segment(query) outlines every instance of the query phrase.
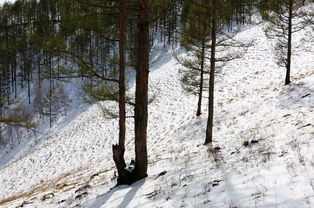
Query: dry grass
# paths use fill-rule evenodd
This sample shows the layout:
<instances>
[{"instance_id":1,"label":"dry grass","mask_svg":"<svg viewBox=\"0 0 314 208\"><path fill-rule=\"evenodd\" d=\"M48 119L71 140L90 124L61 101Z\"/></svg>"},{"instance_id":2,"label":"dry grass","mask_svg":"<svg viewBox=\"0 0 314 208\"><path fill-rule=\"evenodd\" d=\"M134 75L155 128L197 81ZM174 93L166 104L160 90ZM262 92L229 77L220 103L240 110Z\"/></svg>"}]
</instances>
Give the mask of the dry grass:
<instances>
[{"instance_id":1,"label":"dry grass","mask_svg":"<svg viewBox=\"0 0 314 208\"><path fill-rule=\"evenodd\" d=\"M98 172L92 175L93 177L89 177L86 173L87 167L83 167L78 169L77 169L67 173L61 175L56 178L49 181L42 181L28 190L24 192L15 195L7 198L0 201L0 207L14 202L15 201L24 199L28 199L28 203L29 202L41 197L36 197L39 195L46 192L57 192L59 191L66 192L73 189L78 186L90 181L91 179L95 184L95 181L104 180L105 178L104 177L100 177L95 180L95 178L96 174L97 176L108 172L113 170L115 168L114 167L101 171Z\"/></svg>"},{"instance_id":2,"label":"dry grass","mask_svg":"<svg viewBox=\"0 0 314 208\"><path fill-rule=\"evenodd\" d=\"M34 199L36 198L35 196L48 191L55 189L61 189L62 185L63 187L69 187L67 186L63 186L62 181L65 181L67 177L72 177L81 172L83 168L81 168L74 171L63 174L56 178L52 180L48 181L42 181L28 190L24 192L9 197L0 201L0 206L2 206L13 202L22 199L30 198ZM78 183L71 183L72 187ZM55 185L58 184L57 186Z\"/></svg>"},{"instance_id":3,"label":"dry grass","mask_svg":"<svg viewBox=\"0 0 314 208\"><path fill-rule=\"evenodd\" d=\"M299 75L299 76L294 78L294 80L301 80L314 74L314 70L311 70L306 73L303 73Z\"/></svg>"},{"instance_id":4,"label":"dry grass","mask_svg":"<svg viewBox=\"0 0 314 208\"><path fill-rule=\"evenodd\" d=\"M219 164L220 160L219 153L219 149L214 147L210 147L212 148L208 148L207 151L208 157L212 159L213 162L217 165Z\"/></svg>"},{"instance_id":5,"label":"dry grass","mask_svg":"<svg viewBox=\"0 0 314 208\"><path fill-rule=\"evenodd\" d=\"M249 111L250 110L247 110L242 112L238 115L242 116L245 116Z\"/></svg>"}]
</instances>

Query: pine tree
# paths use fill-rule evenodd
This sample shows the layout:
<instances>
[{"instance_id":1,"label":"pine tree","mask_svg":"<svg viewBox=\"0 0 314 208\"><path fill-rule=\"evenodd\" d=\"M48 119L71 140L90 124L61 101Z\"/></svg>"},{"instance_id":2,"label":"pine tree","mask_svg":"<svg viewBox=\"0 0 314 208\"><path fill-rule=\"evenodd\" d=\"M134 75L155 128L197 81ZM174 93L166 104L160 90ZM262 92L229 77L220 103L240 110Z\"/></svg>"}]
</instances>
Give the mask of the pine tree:
<instances>
[{"instance_id":1,"label":"pine tree","mask_svg":"<svg viewBox=\"0 0 314 208\"><path fill-rule=\"evenodd\" d=\"M206 132L205 144L210 144L213 140L213 126L214 106L214 90L215 82L214 84L215 79L216 49L217 34L218 16L218 5L217 0L211 0L212 11L211 28L211 46L210 67L210 74L209 87L208 108L208 118Z\"/></svg>"},{"instance_id":2,"label":"pine tree","mask_svg":"<svg viewBox=\"0 0 314 208\"><path fill-rule=\"evenodd\" d=\"M119 142L117 145L113 145L112 150L113 148L113 158L117 168L118 174L117 184L125 184L129 183L127 172L125 170L126 164L124 159L125 145L125 136L126 128L125 124L126 116L125 95L126 91L125 82L125 63L126 31L126 26L127 20L126 7L125 0L120 0L119 3Z\"/></svg>"},{"instance_id":3,"label":"pine tree","mask_svg":"<svg viewBox=\"0 0 314 208\"><path fill-rule=\"evenodd\" d=\"M207 2L206 0L202 1L197 1L197 4L193 1L186 5L184 11L185 16L183 19L183 29L181 37L181 46L188 52L187 58L183 58L177 57L178 62L184 67L181 70L181 82L183 87L187 92L199 95L198 96L198 99L196 115L198 116L202 114L201 106L202 108L202 103L205 74L209 71L206 64L206 56L210 47L208 43L210 40L210 30L209 23L211 14L207 6L205 6Z\"/></svg>"},{"instance_id":4,"label":"pine tree","mask_svg":"<svg viewBox=\"0 0 314 208\"><path fill-rule=\"evenodd\" d=\"M270 24L266 31L269 38L276 39L276 46L275 46L277 61L278 65L286 68L285 85L288 85L291 81L290 77L291 71L291 62L292 56L293 46L292 42L293 34L299 31L305 27L304 14L301 9L307 1L301 0L271 0L269 1L263 1L260 6L260 10L263 17L268 20Z\"/></svg>"}]
</instances>

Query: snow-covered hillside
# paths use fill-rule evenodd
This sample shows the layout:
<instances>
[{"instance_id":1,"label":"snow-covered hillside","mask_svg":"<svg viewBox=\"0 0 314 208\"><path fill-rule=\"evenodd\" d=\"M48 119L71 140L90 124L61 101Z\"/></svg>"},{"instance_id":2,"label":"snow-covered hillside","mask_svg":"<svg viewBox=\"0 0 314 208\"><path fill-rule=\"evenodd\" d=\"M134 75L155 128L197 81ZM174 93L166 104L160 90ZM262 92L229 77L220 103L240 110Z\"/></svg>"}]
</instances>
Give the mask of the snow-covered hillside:
<instances>
[{"instance_id":1,"label":"snow-covered hillside","mask_svg":"<svg viewBox=\"0 0 314 208\"><path fill-rule=\"evenodd\" d=\"M244 57L230 62L217 75L216 86L214 142L212 147L203 146L207 118L206 102L202 108L206 110L199 118L195 116L197 98L183 92L179 81L178 66L170 50L154 66L150 74L150 93L157 97L149 107L148 143L149 161L148 177L130 186L115 187L115 177L111 146L118 138L118 126L117 120L103 118L98 105L77 109L79 113L71 117L71 122L64 122L64 126L48 136L44 142L22 158L11 163L0 169L0 208L19 207L46 208L69 207L103 208L112 207L234 207L284 207L314 207L314 53L307 50L314 49L314 44L309 42L295 49L292 70L292 85L283 86L284 70L275 64L272 42L267 39L263 31L265 23L254 26L247 26L237 35L238 39L254 42ZM127 144L126 157L129 162L133 157L133 120L127 120ZM307 29L295 35L296 44L303 42L306 37Z\"/></svg>"}]
</instances>

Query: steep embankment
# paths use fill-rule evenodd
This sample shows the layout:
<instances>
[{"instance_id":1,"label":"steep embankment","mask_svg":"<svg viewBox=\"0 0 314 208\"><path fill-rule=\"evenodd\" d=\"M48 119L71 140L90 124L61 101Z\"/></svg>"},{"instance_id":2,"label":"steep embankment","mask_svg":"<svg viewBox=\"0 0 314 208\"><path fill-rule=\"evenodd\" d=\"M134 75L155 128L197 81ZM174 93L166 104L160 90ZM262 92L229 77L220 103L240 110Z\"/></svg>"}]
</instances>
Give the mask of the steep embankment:
<instances>
[{"instance_id":1,"label":"steep embankment","mask_svg":"<svg viewBox=\"0 0 314 208\"><path fill-rule=\"evenodd\" d=\"M215 134L213 147L202 146L206 123L206 105L204 114L198 118L194 117L197 98L185 94L182 90L179 81L178 66L169 51L155 66L150 75L150 89L152 95L156 95L156 99L149 107L149 132L148 136L149 168L148 178L128 187L118 187L110 190L114 185L114 165L111 158L111 144L117 141L117 121L104 119L97 105L92 106L79 115L57 133L50 135L50 139L25 157L0 169L0 207L15 207L23 204L23 207L88 207L92 208L105 207L252 207L310 207L314 200L314 166L313 162L314 128L314 60L313 53L305 51L303 46L298 48L293 59L292 75L293 83L288 86L283 86L284 69L279 68L275 63L271 42L264 36L263 24L245 28L236 38L254 42L243 58L230 62L217 75L215 109ZM132 128L132 121L128 120L127 162L133 157ZM300 43L305 31L296 36L296 43ZM243 146L244 141L249 141L248 146ZM306 48L314 49L313 43ZM259 143L250 143L253 139Z\"/></svg>"}]
</instances>

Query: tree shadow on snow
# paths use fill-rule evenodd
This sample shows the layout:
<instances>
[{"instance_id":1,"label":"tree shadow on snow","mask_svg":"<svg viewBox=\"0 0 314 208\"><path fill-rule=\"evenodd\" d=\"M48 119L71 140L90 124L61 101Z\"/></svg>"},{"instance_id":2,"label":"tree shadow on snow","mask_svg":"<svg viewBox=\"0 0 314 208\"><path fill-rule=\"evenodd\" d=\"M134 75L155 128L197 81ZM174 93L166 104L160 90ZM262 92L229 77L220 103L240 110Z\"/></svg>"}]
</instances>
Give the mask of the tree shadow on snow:
<instances>
[{"instance_id":1,"label":"tree shadow on snow","mask_svg":"<svg viewBox=\"0 0 314 208\"><path fill-rule=\"evenodd\" d=\"M201 115L200 117L196 118L189 119L184 121L182 121L181 126L178 131L178 136L173 137L176 138L182 141L201 140L199 141L204 142L205 140L205 136L207 120L207 112L206 115L204 114L205 116Z\"/></svg>"},{"instance_id":2,"label":"tree shadow on snow","mask_svg":"<svg viewBox=\"0 0 314 208\"><path fill-rule=\"evenodd\" d=\"M124 208L128 206L129 204L133 199L139 189L144 185L145 181L145 179L143 179L129 186L124 185L122 186L118 186L114 188L108 192L102 195L97 197L93 203L88 206L90 208L99 208L103 207L115 193L124 189L129 189L127 193L124 195L123 199L117 207L118 208ZM104 206L106 207L108 207L109 206Z\"/></svg>"}]
</instances>

